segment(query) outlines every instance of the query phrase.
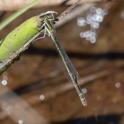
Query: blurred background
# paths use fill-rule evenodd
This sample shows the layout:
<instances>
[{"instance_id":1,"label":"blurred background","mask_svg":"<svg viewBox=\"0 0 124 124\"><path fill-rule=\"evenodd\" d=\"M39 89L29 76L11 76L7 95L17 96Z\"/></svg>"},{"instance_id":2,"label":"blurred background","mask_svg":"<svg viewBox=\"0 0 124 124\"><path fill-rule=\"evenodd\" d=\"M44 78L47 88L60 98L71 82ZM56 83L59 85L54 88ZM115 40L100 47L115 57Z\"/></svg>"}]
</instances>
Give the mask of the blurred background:
<instances>
[{"instance_id":1,"label":"blurred background","mask_svg":"<svg viewBox=\"0 0 124 124\"><path fill-rule=\"evenodd\" d=\"M68 79L68 75L61 60L58 55L56 49L51 41L51 39L47 37L39 40L33 43L28 50L26 50L12 66L1 76L0 89L0 124L124 124L124 59L124 43L123 45L124 37L124 0L111 0L106 1L96 0L82 0L79 6L75 8L59 21L60 22L57 26L56 32L67 53L78 71L80 84L85 93L87 101L87 107L83 107L72 84ZM49 10L55 10L60 14L77 0L67 1L56 1L45 1L34 8L31 9L21 16L0 32L0 39L4 38L7 34L20 24L30 17ZM0 21L2 21L23 5L24 0L16 1L17 0L9 1L5 0L4 3L0 2ZM88 22L89 16L99 20L93 21L96 23Z\"/></svg>"}]
</instances>

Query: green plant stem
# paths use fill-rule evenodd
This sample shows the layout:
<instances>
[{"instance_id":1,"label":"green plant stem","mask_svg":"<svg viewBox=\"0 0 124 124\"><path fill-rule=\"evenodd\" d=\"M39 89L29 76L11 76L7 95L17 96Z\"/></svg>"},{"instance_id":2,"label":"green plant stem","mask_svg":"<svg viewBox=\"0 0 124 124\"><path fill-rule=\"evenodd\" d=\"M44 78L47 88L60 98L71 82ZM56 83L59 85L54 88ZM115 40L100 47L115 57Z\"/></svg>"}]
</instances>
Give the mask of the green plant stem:
<instances>
[{"instance_id":1,"label":"green plant stem","mask_svg":"<svg viewBox=\"0 0 124 124\"><path fill-rule=\"evenodd\" d=\"M0 24L0 31L4 29L4 28L18 17L31 8L36 5L39 0L31 0L33 1L29 4L25 6L21 9L13 14L1 23Z\"/></svg>"}]
</instances>

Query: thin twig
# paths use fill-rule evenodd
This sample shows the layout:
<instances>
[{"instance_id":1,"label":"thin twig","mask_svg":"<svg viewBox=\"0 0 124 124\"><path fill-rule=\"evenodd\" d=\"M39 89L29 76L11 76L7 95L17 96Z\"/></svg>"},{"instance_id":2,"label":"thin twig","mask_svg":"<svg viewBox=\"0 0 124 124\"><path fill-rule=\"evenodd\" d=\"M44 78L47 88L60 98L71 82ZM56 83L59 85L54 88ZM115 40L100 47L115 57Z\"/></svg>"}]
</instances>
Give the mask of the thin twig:
<instances>
[{"instance_id":1,"label":"thin twig","mask_svg":"<svg viewBox=\"0 0 124 124\"><path fill-rule=\"evenodd\" d=\"M88 4L84 4L83 6L83 4L79 6L74 9L72 10L74 11L71 11L63 17L63 16L60 15L59 20L60 21L56 22L55 27L59 27L63 25L71 20L75 18L81 14L82 14L92 6L95 4L90 3Z\"/></svg>"},{"instance_id":2,"label":"thin twig","mask_svg":"<svg viewBox=\"0 0 124 124\"><path fill-rule=\"evenodd\" d=\"M31 8L36 5L36 3L40 0L34 0L36 1L33 0L32 3L29 4L25 6L18 11L13 14L5 20L4 21L0 23L0 31L3 29L14 20L25 12Z\"/></svg>"},{"instance_id":3,"label":"thin twig","mask_svg":"<svg viewBox=\"0 0 124 124\"><path fill-rule=\"evenodd\" d=\"M9 11L16 10L20 8L25 5L25 4L30 3L31 0L19 0L21 1L17 0L3 0L5 1L0 0L0 10L4 10ZM45 1L41 0L40 1L40 2L36 7L51 6L60 5L66 0L43 0ZM80 3L84 3L89 2L87 3L96 2L101 2L105 0L79 0L82 2ZM77 1L75 0L67 0L70 2L65 2L69 5L72 5Z\"/></svg>"}]
</instances>

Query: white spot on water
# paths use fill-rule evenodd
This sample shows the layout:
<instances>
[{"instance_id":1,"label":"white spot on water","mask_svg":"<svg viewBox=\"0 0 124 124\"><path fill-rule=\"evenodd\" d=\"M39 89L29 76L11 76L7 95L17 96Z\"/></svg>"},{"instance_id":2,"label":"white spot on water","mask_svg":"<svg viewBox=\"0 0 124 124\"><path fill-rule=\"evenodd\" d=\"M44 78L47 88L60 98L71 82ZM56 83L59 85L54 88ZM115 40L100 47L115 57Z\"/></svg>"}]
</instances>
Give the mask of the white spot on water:
<instances>
[{"instance_id":1,"label":"white spot on water","mask_svg":"<svg viewBox=\"0 0 124 124\"><path fill-rule=\"evenodd\" d=\"M106 16L107 14L106 10L102 9L103 8L91 7L87 15L85 16L87 17L79 17L77 20L77 24L80 28L81 27L89 26L90 29L86 31L82 31L80 34L80 37L83 38L84 38L88 41L91 41L89 42L94 44L96 41L96 36L97 38L96 32L97 28L98 30L102 21L103 22L105 14Z\"/></svg>"},{"instance_id":2,"label":"white spot on water","mask_svg":"<svg viewBox=\"0 0 124 124\"><path fill-rule=\"evenodd\" d=\"M121 19L124 19L124 10L122 10L120 14Z\"/></svg>"},{"instance_id":3,"label":"white spot on water","mask_svg":"<svg viewBox=\"0 0 124 124\"><path fill-rule=\"evenodd\" d=\"M82 91L85 95L87 93L87 89L85 88L83 88Z\"/></svg>"},{"instance_id":4,"label":"white spot on water","mask_svg":"<svg viewBox=\"0 0 124 124\"><path fill-rule=\"evenodd\" d=\"M91 28L96 29L98 29L100 26L100 24L96 22L94 22L93 24L92 22Z\"/></svg>"},{"instance_id":5,"label":"white spot on water","mask_svg":"<svg viewBox=\"0 0 124 124\"><path fill-rule=\"evenodd\" d=\"M77 20L77 25L81 27L86 26L86 24L87 24L85 19L83 17L79 17Z\"/></svg>"},{"instance_id":6,"label":"white spot on water","mask_svg":"<svg viewBox=\"0 0 124 124\"><path fill-rule=\"evenodd\" d=\"M86 32L81 32L80 35L81 38L84 38L92 43L95 43L96 41L96 32L92 31L84 31Z\"/></svg>"},{"instance_id":7,"label":"white spot on water","mask_svg":"<svg viewBox=\"0 0 124 124\"><path fill-rule=\"evenodd\" d=\"M45 100L45 97L42 93L40 96L40 100L43 101Z\"/></svg>"},{"instance_id":8,"label":"white spot on water","mask_svg":"<svg viewBox=\"0 0 124 124\"><path fill-rule=\"evenodd\" d=\"M6 86L8 83L8 76L6 72L2 75L2 80L0 80L1 84L4 86Z\"/></svg>"},{"instance_id":9,"label":"white spot on water","mask_svg":"<svg viewBox=\"0 0 124 124\"><path fill-rule=\"evenodd\" d=\"M105 16L106 14L107 16L107 11L101 8L97 8L96 11L97 14Z\"/></svg>"},{"instance_id":10,"label":"white spot on water","mask_svg":"<svg viewBox=\"0 0 124 124\"><path fill-rule=\"evenodd\" d=\"M18 119L18 124L23 124L24 122L24 121L20 119L19 121Z\"/></svg>"},{"instance_id":11,"label":"white spot on water","mask_svg":"<svg viewBox=\"0 0 124 124\"><path fill-rule=\"evenodd\" d=\"M116 82L115 85L116 88L120 88L121 87L121 83L120 82Z\"/></svg>"},{"instance_id":12,"label":"white spot on water","mask_svg":"<svg viewBox=\"0 0 124 124\"><path fill-rule=\"evenodd\" d=\"M8 81L6 80L2 80L1 83L4 87L5 86L8 84Z\"/></svg>"}]
</instances>

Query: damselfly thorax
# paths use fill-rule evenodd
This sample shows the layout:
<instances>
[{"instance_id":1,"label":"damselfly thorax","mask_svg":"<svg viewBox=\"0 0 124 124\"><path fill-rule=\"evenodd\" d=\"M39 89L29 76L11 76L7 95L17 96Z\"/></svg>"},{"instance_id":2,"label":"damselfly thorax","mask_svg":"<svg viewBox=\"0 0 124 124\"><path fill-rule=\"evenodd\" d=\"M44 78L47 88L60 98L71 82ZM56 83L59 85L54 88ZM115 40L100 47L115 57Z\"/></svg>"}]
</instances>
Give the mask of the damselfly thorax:
<instances>
[{"instance_id":1,"label":"damselfly thorax","mask_svg":"<svg viewBox=\"0 0 124 124\"><path fill-rule=\"evenodd\" d=\"M40 20L39 27L38 27L40 31L44 33L44 38L46 35L50 36L50 32L51 33L55 31L54 26L54 25L56 22L57 20L58 22L57 13L58 12L52 11L48 11L44 13L39 15L40 16L38 16Z\"/></svg>"}]
</instances>

